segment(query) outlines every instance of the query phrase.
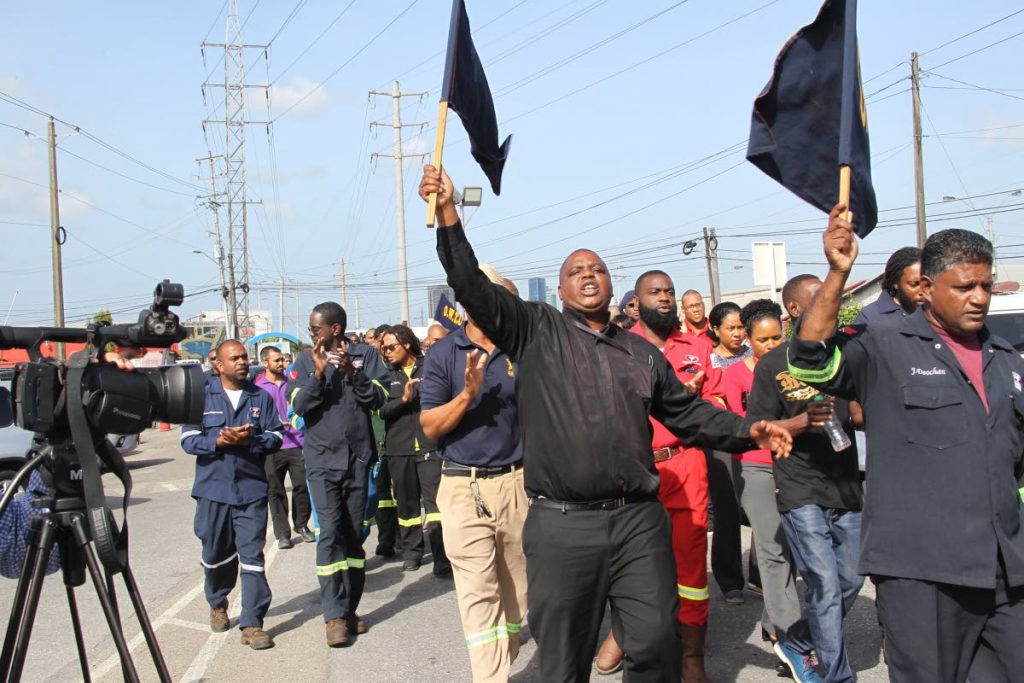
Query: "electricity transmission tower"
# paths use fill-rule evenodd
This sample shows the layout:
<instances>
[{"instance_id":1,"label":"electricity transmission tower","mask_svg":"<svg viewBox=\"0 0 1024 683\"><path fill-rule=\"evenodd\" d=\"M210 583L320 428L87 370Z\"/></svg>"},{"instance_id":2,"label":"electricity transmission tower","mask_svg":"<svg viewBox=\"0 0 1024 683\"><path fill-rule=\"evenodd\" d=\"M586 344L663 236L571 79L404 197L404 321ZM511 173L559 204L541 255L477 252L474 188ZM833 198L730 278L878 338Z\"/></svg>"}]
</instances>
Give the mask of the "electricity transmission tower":
<instances>
[{"instance_id":1,"label":"electricity transmission tower","mask_svg":"<svg viewBox=\"0 0 1024 683\"><path fill-rule=\"evenodd\" d=\"M226 212L227 249L226 262L228 295L229 325L241 337L249 336L253 332L249 312L249 271L247 207L250 203L247 193L245 163L245 132L247 124L270 125L269 121L254 121L246 118L246 94L248 89L269 89L267 84L245 84L245 55L247 50L261 50L265 59L268 46L243 43L236 0L229 0L224 43L201 43L201 51L205 60L205 48L224 49L224 82L203 82L202 87L205 102L207 89L223 89L224 119L203 119L204 136L208 125L224 126L223 183L221 194Z\"/></svg>"}]
</instances>

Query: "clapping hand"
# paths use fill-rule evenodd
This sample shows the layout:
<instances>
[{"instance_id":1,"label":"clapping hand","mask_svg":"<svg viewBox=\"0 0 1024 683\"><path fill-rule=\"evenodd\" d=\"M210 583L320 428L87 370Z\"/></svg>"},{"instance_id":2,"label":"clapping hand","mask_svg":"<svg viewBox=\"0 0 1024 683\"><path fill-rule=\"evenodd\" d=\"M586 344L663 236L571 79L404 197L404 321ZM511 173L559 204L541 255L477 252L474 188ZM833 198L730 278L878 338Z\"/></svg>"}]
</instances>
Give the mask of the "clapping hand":
<instances>
[{"instance_id":1,"label":"clapping hand","mask_svg":"<svg viewBox=\"0 0 1024 683\"><path fill-rule=\"evenodd\" d=\"M488 353L475 349L468 353L466 359L466 366L464 378L464 387L463 392L470 401L474 400L479 393L483 383L485 366L487 361Z\"/></svg>"}]
</instances>

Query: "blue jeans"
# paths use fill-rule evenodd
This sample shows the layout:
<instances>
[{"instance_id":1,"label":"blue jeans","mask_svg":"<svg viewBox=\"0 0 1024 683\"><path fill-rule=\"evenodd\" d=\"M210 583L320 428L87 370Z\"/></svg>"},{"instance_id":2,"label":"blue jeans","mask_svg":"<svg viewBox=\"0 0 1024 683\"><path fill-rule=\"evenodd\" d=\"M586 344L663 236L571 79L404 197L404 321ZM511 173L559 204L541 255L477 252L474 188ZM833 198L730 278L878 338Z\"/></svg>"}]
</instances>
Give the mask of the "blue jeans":
<instances>
[{"instance_id":1,"label":"blue jeans","mask_svg":"<svg viewBox=\"0 0 1024 683\"><path fill-rule=\"evenodd\" d=\"M826 508L816 505L806 505L782 513L783 526L795 564L806 585L805 608L813 642L825 681L833 682L854 681L855 677L847 659L843 635L843 619L853 606L864 579L857 572L860 549L862 512Z\"/></svg>"}]
</instances>

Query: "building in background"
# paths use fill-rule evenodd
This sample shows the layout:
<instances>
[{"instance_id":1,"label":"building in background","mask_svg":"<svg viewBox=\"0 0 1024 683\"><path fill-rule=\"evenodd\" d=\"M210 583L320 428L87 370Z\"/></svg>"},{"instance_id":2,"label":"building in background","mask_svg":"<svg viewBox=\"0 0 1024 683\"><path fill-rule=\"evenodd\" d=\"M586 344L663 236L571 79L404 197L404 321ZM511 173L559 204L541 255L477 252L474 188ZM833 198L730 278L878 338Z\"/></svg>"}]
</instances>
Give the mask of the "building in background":
<instances>
[{"instance_id":1,"label":"building in background","mask_svg":"<svg viewBox=\"0 0 1024 683\"><path fill-rule=\"evenodd\" d=\"M545 278L539 277L529 278L528 285L528 301L535 302L545 302L547 299L547 290Z\"/></svg>"},{"instance_id":2,"label":"building in background","mask_svg":"<svg viewBox=\"0 0 1024 683\"><path fill-rule=\"evenodd\" d=\"M551 306L559 310L560 310L560 303L557 296L556 290L546 288L546 294L545 301Z\"/></svg>"},{"instance_id":3,"label":"building in background","mask_svg":"<svg viewBox=\"0 0 1024 683\"><path fill-rule=\"evenodd\" d=\"M446 285L432 285L427 288L427 298L428 300L426 312L426 317L432 318L434 313L437 309L438 303L442 295L446 296L451 303L455 304L455 297L453 289Z\"/></svg>"}]
</instances>

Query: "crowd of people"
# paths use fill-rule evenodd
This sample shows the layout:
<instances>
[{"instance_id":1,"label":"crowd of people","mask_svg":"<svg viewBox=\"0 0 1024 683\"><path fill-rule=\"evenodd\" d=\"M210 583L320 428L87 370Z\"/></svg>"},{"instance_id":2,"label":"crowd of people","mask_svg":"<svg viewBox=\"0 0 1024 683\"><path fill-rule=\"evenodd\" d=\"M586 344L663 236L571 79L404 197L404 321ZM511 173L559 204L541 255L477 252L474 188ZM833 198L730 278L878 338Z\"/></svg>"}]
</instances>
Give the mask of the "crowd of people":
<instances>
[{"instance_id":1,"label":"crowd of people","mask_svg":"<svg viewBox=\"0 0 1024 683\"><path fill-rule=\"evenodd\" d=\"M887 664L892 681L1011 681L1024 667L1024 654L1013 642L1024 630L1024 537L1021 496L1024 361L984 324L992 285L992 244L972 231L945 230L930 237L923 249L901 248L888 260L880 296L849 325L839 324L840 305L858 247L842 205L833 210L824 237L827 275L798 274L783 285L780 304L769 298L706 307L700 291L677 292L669 273L649 269L613 307L611 277L599 254L583 248L569 254L559 272L561 309L521 300L513 284L476 258L460 223L448 175L428 165L420 185L420 196L438 195L437 254L467 321L453 332L434 324L422 340L406 325L384 325L353 338L342 306L326 301L309 314L311 345L290 364L277 349L263 349L259 376L251 380L245 346L230 339L216 349L202 424L183 426L182 447L196 457L196 534L200 539L212 630L228 630L227 597L241 574L241 642L259 650L274 644L261 626L272 596L262 568L268 515L281 548L291 547L293 533L314 542L327 645L344 646L369 628L357 614L365 582L365 541L375 520L378 556L400 559L404 571L418 571L428 552L438 580L453 579L474 681L507 681L526 624L537 644L541 681L578 681L624 669L624 681L708 681L703 660L709 612L708 531L711 516L711 575L729 605L763 597L762 637L796 681L853 681L843 626L867 575L874 584ZM866 482L858 464L856 429L868 435ZM745 578L741 545L743 522L753 534ZM605 612L610 612L610 634L597 643ZM291 517L284 485L291 479Z\"/></svg>"}]
</instances>

